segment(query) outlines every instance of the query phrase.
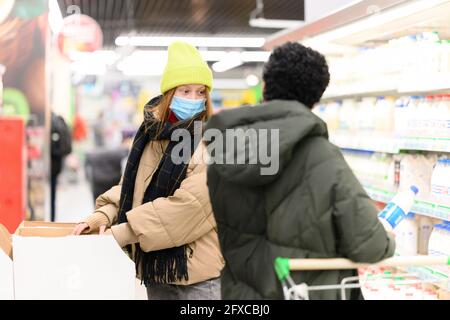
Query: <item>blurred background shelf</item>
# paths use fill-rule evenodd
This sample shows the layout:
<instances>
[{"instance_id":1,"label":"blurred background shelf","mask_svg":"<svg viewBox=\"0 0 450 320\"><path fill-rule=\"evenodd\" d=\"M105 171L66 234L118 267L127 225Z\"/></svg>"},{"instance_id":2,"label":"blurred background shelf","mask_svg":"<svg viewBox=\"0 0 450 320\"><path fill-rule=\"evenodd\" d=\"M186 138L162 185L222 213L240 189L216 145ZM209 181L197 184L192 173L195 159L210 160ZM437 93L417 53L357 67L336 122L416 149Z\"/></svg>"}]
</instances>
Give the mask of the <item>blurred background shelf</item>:
<instances>
[{"instance_id":1,"label":"blurred background shelf","mask_svg":"<svg viewBox=\"0 0 450 320\"><path fill-rule=\"evenodd\" d=\"M412 212L420 215L424 215L430 217L443 220L450 221L450 206L447 206L430 201L423 200L421 199L417 199L411 211ZM371 185L363 183L363 186L369 196L374 200L379 202L388 203L396 194L396 192Z\"/></svg>"},{"instance_id":2,"label":"blurred background shelf","mask_svg":"<svg viewBox=\"0 0 450 320\"><path fill-rule=\"evenodd\" d=\"M437 152L450 152L450 139L442 138L424 138L420 137L402 138L396 138L392 135L387 134L369 133L363 133L359 132L354 134L339 132L330 132L330 141L339 147L345 149L351 149L396 154L403 150L411 150Z\"/></svg>"}]
</instances>

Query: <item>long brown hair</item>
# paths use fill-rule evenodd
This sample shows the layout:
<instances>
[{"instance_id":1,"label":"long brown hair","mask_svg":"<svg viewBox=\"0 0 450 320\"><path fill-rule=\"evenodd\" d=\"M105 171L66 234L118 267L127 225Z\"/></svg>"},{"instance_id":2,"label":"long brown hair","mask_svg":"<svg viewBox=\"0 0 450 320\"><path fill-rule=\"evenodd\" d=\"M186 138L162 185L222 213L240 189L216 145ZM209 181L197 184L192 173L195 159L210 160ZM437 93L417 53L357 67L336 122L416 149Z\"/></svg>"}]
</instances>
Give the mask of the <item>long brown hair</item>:
<instances>
[{"instance_id":1,"label":"long brown hair","mask_svg":"<svg viewBox=\"0 0 450 320\"><path fill-rule=\"evenodd\" d=\"M173 88L162 95L160 102L155 106L148 110L148 111L152 113L157 120L159 120L160 126L157 131L159 135L162 129L163 124L169 120L170 110L170 106L173 98L175 94L177 88ZM205 121L209 119L213 114L213 108L211 99L210 94L208 88L206 88L205 93L205 101L206 99L205 105L206 107L204 111L193 119L191 121L197 120L198 121Z\"/></svg>"}]
</instances>

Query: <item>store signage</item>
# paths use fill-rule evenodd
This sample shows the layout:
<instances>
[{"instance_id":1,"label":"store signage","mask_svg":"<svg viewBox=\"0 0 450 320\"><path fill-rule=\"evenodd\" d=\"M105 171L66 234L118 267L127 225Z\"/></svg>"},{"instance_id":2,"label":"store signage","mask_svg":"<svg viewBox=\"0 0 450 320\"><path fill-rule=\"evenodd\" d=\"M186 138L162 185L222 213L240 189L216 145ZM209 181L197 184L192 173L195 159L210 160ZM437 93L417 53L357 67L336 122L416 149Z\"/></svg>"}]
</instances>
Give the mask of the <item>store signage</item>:
<instances>
[{"instance_id":1,"label":"store signage","mask_svg":"<svg viewBox=\"0 0 450 320\"><path fill-rule=\"evenodd\" d=\"M71 52L93 52L102 48L103 42L103 35L102 30L98 23L92 18L86 15L80 14L74 14L64 18L64 24L62 29L58 36L58 46L61 53L68 58Z\"/></svg>"}]
</instances>

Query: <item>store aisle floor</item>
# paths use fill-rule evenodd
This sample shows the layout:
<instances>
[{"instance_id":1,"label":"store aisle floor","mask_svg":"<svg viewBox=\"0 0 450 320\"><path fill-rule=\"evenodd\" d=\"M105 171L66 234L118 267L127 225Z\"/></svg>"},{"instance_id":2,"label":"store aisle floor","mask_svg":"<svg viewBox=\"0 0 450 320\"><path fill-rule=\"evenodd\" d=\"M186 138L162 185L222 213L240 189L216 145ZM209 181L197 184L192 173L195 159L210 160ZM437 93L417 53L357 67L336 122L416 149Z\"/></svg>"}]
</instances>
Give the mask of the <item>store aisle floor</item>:
<instances>
[{"instance_id":1,"label":"store aisle floor","mask_svg":"<svg viewBox=\"0 0 450 320\"><path fill-rule=\"evenodd\" d=\"M76 183L70 183L65 175L61 174L58 186L56 200L56 222L77 222L84 218L93 212L94 204L90 187L88 182L85 178L81 178L82 173L78 173L79 178L78 178Z\"/></svg>"}]
</instances>

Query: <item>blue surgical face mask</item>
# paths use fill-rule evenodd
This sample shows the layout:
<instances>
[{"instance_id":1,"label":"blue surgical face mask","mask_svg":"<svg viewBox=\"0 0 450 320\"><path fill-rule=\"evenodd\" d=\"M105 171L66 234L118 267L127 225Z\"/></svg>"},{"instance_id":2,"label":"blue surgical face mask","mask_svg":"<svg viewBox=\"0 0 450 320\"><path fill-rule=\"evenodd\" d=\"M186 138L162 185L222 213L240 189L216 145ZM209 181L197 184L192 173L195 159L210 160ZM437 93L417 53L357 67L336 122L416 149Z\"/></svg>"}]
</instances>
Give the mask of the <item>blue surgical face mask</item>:
<instances>
[{"instance_id":1,"label":"blue surgical face mask","mask_svg":"<svg viewBox=\"0 0 450 320\"><path fill-rule=\"evenodd\" d=\"M199 100L181 98L181 97L174 96L171 103L170 108L174 113L179 120L185 120L190 119L194 117L205 110L205 99L197 99Z\"/></svg>"}]
</instances>

